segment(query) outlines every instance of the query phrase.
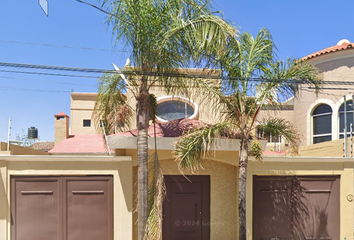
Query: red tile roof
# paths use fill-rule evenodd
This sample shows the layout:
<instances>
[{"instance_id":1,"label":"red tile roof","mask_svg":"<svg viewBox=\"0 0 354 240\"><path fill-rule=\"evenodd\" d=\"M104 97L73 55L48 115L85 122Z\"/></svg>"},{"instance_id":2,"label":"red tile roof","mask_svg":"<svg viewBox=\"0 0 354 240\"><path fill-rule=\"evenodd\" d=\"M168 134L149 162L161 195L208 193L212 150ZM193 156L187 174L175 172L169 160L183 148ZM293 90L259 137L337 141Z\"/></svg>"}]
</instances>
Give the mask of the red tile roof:
<instances>
[{"instance_id":1,"label":"red tile roof","mask_svg":"<svg viewBox=\"0 0 354 240\"><path fill-rule=\"evenodd\" d=\"M167 122L161 123L157 123L155 124L156 128L156 136L159 137L178 137L180 136L185 132L192 129L196 129L207 125L206 123L196 120L191 119L187 119L187 121L184 119L175 119L177 120L172 120ZM115 134L112 135L114 136L131 136L136 137L138 133L138 129L134 129L132 130L131 130ZM150 125L148 129L148 136L153 138L154 134L154 125Z\"/></svg>"},{"instance_id":2,"label":"red tile roof","mask_svg":"<svg viewBox=\"0 0 354 240\"><path fill-rule=\"evenodd\" d=\"M102 135L94 134L75 134L77 135L72 135L68 138L57 144L49 153L77 153L81 154L86 153L107 153L107 149L106 149ZM207 124L197 120L186 119L178 119L167 122L161 123L155 123L156 129L156 137L179 137L185 132L192 129L196 129L202 127L207 126ZM112 136L119 136L136 137L138 133L137 129L127 131L111 135ZM148 136L153 138L154 134L154 125L150 125L148 129ZM235 134L232 136L227 136L230 138L239 138L239 134ZM115 152L112 149L111 152Z\"/></svg>"},{"instance_id":3,"label":"red tile roof","mask_svg":"<svg viewBox=\"0 0 354 240\"><path fill-rule=\"evenodd\" d=\"M303 60L306 60L311 59L318 56L326 54L333 52L344 50L351 49L354 47L354 43L351 43L347 40L340 40L337 45L330 47L324 49L308 55L303 58Z\"/></svg>"},{"instance_id":4,"label":"red tile roof","mask_svg":"<svg viewBox=\"0 0 354 240\"><path fill-rule=\"evenodd\" d=\"M77 135L72 135L68 138L62 141L56 145L53 149L48 152L51 153L82 153L80 154L87 153L92 153L99 154L108 153L108 151L105 145L105 143L104 139L102 135L94 134L75 134ZM115 150L111 150L112 153Z\"/></svg>"},{"instance_id":5,"label":"red tile roof","mask_svg":"<svg viewBox=\"0 0 354 240\"><path fill-rule=\"evenodd\" d=\"M157 123L155 124L156 128L156 136L159 137L179 137L183 135L183 133L193 129L197 129L209 125L201 121L193 119L187 119L187 120L183 118L184 119L177 119L162 123ZM137 129L127 131L111 135L112 136L120 136L137 137L138 131ZM232 133L232 135L222 136L222 138L240 139L240 134L236 133ZM154 134L154 125L150 125L148 128L148 136L153 138Z\"/></svg>"},{"instance_id":6,"label":"red tile roof","mask_svg":"<svg viewBox=\"0 0 354 240\"><path fill-rule=\"evenodd\" d=\"M68 117L63 111L58 114L53 116L58 117Z\"/></svg>"}]
</instances>

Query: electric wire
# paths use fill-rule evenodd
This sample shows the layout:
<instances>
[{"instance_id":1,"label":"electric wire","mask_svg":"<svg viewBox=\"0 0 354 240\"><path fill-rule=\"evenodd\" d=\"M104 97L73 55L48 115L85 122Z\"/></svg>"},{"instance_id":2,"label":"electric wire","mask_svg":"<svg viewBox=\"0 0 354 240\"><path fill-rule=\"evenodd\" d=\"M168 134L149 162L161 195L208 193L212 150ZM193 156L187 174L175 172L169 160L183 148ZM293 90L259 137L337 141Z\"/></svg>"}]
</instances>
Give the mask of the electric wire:
<instances>
[{"instance_id":1,"label":"electric wire","mask_svg":"<svg viewBox=\"0 0 354 240\"><path fill-rule=\"evenodd\" d=\"M18 88L6 87L0 87L0 91L18 91L35 92L44 92L61 93L69 93L72 91L56 90L51 90L35 89Z\"/></svg>"},{"instance_id":2,"label":"electric wire","mask_svg":"<svg viewBox=\"0 0 354 240\"><path fill-rule=\"evenodd\" d=\"M233 77L217 75L183 73L161 72L147 72L126 70L122 70L122 73L128 75L142 75L158 77L170 77L190 79L198 79L218 80L223 80L241 82L246 80L250 82L273 82L286 81L290 84L292 83L305 84L310 82L305 79L269 79L257 77L245 78ZM58 66L44 65L28 64L14 63L0 62L0 67L21 68L38 69L42 70L55 71L60 71L90 73L97 73L102 74L107 73L114 74L118 73L114 70L93 68L86 68L72 67ZM36 72L18 71L6 70L0 70L0 72L8 72L28 74L38 74L58 76L62 76L96 78L100 78L97 76L87 76L81 75L61 74L56 73ZM333 81L324 80L320 82L322 85L326 84L331 85L354 85L354 81Z\"/></svg>"},{"instance_id":3,"label":"electric wire","mask_svg":"<svg viewBox=\"0 0 354 240\"><path fill-rule=\"evenodd\" d=\"M0 72L14 73L21 74L25 74L42 75L57 76L62 77L66 77L83 78L92 78L97 79L101 77L99 76L94 76L80 75L62 74L54 73L38 72L22 71L4 70L0 70Z\"/></svg>"},{"instance_id":4,"label":"electric wire","mask_svg":"<svg viewBox=\"0 0 354 240\"><path fill-rule=\"evenodd\" d=\"M43 81L56 84L70 85L75 86L98 86L95 84L83 84L67 82L55 81L51 81L47 79L25 79L12 77L4 76L0 76L0 80L2 78L6 79L10 79L26 81Z\"/></svg>"},{"instance_id":5,"label":"electric wire","mask_svg":"<svg viewBox=\"0 0 354 240\"><path fill-rule=\"evenodd\" d=\"M41 46L50 47L67 48L71 49L90 50L97 51L114 52L116 51L121 52L129 52L124 50L107 49L101 48L97 48L78 46L59 45L42 43L26 42L16 41L10 40L0 39L0 42L7 43L15 44L30 45Z\"/></svg>"}]
</instances>

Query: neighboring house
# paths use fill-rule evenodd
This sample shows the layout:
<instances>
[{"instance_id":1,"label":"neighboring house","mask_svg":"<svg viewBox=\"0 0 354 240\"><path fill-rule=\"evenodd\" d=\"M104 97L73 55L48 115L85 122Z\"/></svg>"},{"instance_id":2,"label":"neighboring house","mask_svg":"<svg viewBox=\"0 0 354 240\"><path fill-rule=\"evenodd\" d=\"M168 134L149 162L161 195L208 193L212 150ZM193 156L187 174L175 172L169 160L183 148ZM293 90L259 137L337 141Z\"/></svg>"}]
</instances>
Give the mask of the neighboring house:
<instances>
[{"instance_id":1,"label":"neighboring house","mask_svg":"<svg viewBox=\"0 0 354 240\"><path fill-rule=\"evenodd\" d=\"M38 150L46 152L50 151L54 146L54 142L50 141L37 141L39 142L34 142L31 146L32 149Z\"/></svg>"},{"instance_id":2,"label":"neighboring house","mask_svg":"<svg viewBox=\"0 0 354 240\"><path fill-rule=\"evenodd\" d=\"M323 78L322 90L317 93L311 88L304 84L299 85L299 92L297 96L284 103L284 108L280 111L269 111L261 113L258 120L268 116L276 116L284 118L293 124L299 130L301 138L301 145L303 146L340 139L344 138L344 128L345 124L344 113L345 109L344 102L346 97L347 127L347 133L349 138L350 128L353 121L353 113L354 105L351 103L354 96L354 90L350 87L353 85L352 81L354 77L354 50L353 48L354 44L345 39L340 41L336 45L311 54L303 58L316 66L322 72ZM279 142L277 138L271 142Z\"/></svg>"},{"instance_id":3,"label":"neighboring house","mask_svg":"<svg viewBox=\"0 0 354 240\"><path fill-rule=\"evenodd\" d=\"M136 145L137 130L132 130L107 136L109 151L106 145L106 138L97 134L91 121L91 128L85 120L92 120L92 112L96 94L80 93L72 93L71 119L64 112L54 116L56 146L47 155L41 156L37 153L13 155L2 148L0 152L0 205L5 207L0 207L0 239L9 240L23 240L28 235L36 239L109 240L128 240L137 239L137 222L136 203L138 164ZM258 240L265 239L342 239L353 240L353 211L354 163L352 159L332 156L316 157L316 149L307 149L312 155L308 157L265 156L262 163L250 157L247 179L247 233L250 239ZM158 88L151 88L158 98L158 122L156 126L157 146L161 167L166 180L167 197L164 203L163 239L224 240L237 240L238 210L238 159L239 139L219 139L215 154L204 156L203 168L195 173L186 170L181 174L172 154L173 144L183 131L216 122L217 113L211 112L207 102L202 105L201 96L191 100L180 96L167 96ZM309 97L311 101L294 99L288 101L288 107L282 112L273 113L287 118L296 125L304 121L296 118L294 112L313 122L312 109L316 109L316 96L311 98L303 88L299 96ZM149 126L149 153L154 150L153 126ZM313 145L322 151L325 147L320 144ZM304 131L305 138L310 131Z\"/></svg>"}]
</instances>

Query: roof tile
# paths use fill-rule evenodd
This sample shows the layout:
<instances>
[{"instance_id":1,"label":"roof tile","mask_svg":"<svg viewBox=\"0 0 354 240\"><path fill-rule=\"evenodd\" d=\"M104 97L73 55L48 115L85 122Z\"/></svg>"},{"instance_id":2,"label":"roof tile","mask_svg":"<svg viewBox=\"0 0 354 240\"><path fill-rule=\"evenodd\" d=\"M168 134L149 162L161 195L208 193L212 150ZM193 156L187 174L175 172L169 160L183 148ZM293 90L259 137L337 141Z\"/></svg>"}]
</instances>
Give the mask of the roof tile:
<instances>
[{"instance_id":1,"label":"roof tile","mask_svg":"<svg viewBox=\"0 0 354 240\"><path fill-rule=\"evenodd\" d=\"M350 49L352 49L354 45L354 43L350 43L350 42L343 41L342 43L341 41L339 45L332 46L316 52L308 55L301 59L306 60L311 59L318 56L326 54L333 52Z\"/></svg>"}]
</instances>

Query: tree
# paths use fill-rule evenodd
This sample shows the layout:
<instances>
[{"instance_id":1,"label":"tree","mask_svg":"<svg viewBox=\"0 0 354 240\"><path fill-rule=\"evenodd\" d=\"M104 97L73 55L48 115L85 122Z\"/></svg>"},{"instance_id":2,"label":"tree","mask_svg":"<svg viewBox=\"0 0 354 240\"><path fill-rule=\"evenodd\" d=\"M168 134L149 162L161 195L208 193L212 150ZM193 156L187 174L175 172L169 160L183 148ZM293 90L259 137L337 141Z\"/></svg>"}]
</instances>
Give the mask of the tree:
<instances>
[{"instance_id":1,"label":"tree","mask_svg":"<svg viewBox=\"0 0 354 240\"><path fill-rule=\"evenodd\" d=\"M290 152L297 153L298 153L298 147L300 142L298 130L289 122L282 118L272 117L268 117L270 118L265 118L260 121L257 125L257 132L261 133L263 135L265 134L276 138L279 137L283 137L290 145Z\"/></svg>"},{"instance_id":2,"label":"tree","mask_svg":"<svg viewBox=\"0 0 354 240\"><path fill-rule=\"evenodd\" d=\"M249 33L244 33L236 43L235 45L231 45L229 50L222 61L226 77L222 79L222 88L218 91L205 85L211 92L210 96L219 100L215 107L221 114L220 124L194 131L179 139L176 145L175 153L178 158L180 168L188 168L195 170L199 168L202 163L202 157L211 150L216 138L228 136L233 137L237 136L240 140L240 145L238 163L239 170L238 175L239 179L238 184L239 197L238 201L239 213L239 240L246 240L246 184L247 168L249 152L249 143L253 136L255 124L259 112L269 106L278 107L282 104L278 103L278 98L285 99L294 94L298 91L298 83L306 83L313 86L318 89L320 86L319 72L315 67L303 61L293 60L288 60L284 62L278 60L275 53L276 48L271 35L266 29L262 29L255 38Z\"/></svg>"},{"instance_id":3,"label":"tree","mask_svg":"<svg viewBox=\"0 0 354 240\"><path fill-rule=\"evenodd\" d=\"M122 74L116 75L106 75L102 81L95 109L96 124L102 120L106 123L106 130L111 130L116 123L110 124L117 118L115 113L126 113L127 117L131 109L126 103L125 91L129 91L134 97L136 101L136 126L138 130L137 142L138 156L138 230L139 240L144 238L148 216L148 143L147 130L149 123L150 106L149 95L149 90L152 85L163 87L168 91L176 93L188 91L188 84L178 77L182 68L189 67L193 63L205 63L207 67L216 59L220 58L226 51L226 47L229 42L235 40L237 30L226 22L220 17L211 14L211 7L208 0L124 0L118 1L102 0L102 6L108 14L107 21L113 30L113 35L117 42L125 44L127 49L131 51L131 61L134 67L124 69L130 73L126 79Z\"/></svg>"}]
</instances>

